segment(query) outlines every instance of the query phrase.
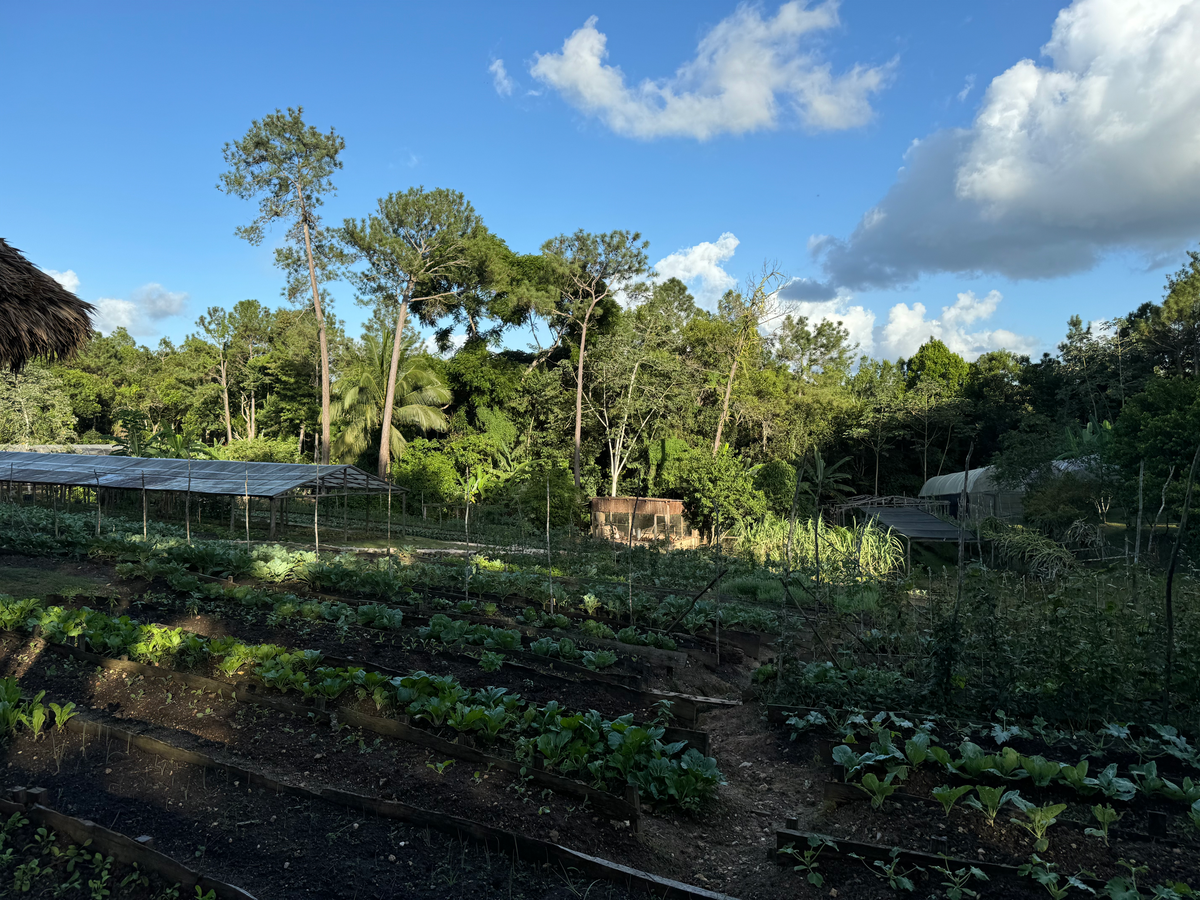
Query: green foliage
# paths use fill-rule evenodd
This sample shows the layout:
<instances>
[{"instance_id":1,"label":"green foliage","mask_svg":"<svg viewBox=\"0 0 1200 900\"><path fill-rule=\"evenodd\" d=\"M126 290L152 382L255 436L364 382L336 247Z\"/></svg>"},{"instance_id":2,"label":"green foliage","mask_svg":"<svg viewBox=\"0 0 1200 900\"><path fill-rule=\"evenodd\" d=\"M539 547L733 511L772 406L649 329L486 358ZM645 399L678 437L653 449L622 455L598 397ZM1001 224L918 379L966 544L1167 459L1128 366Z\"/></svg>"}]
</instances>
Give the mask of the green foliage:
<instances>
[{"instance_id":1,"label":"green foliage","mask_svg":"<svg viewBox=\"0 0 1200 900\"><path fill-rule=\"evenodd\" d=\"M952 351L940 339L930 337L907 362L905 368L909 388L914 387L923 382L937 384L951 393L958 393L966 383L969 366L962 357Z\"/></svg>"},{"instance_id":2,"label":"green foliage","mask_svg":"<svg viewBox=\"0 0 1200 900\"><path fill-rule=\"evenodd\" d=\"M663 482L668 494L682 499L690 522L694 527L701 528L711 533L714 527L716 506L721 508L722 529L727 529L736 524L743 525L761 519L767 509L767 499L755 488L752 475L727 445L714 454L707 450L690 450L681 457L678 467L669 477L664 473Z\"/></svg>"}]
</instances>

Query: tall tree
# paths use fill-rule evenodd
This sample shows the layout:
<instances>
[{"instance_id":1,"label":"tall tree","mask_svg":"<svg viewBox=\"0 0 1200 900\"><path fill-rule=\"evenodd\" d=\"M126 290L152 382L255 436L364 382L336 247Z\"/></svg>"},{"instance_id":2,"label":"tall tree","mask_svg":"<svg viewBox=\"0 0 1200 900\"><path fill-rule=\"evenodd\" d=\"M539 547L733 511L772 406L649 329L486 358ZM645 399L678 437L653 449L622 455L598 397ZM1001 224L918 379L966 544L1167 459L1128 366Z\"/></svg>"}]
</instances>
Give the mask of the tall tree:
<instances>
[{"instance_id":1,"label":"tall tree","mask_svg":"<svg viewBox=\"0 0 1200 900\"><path fill-rule=\"evenodd\" d=\"M231 444L233 440L229 393L229 349L233 330L228 312L223 307L209 307L206 315L201 315L197 321L197 326L215 347L217 352L217 374L222 393L224 421L226 433L226 443Z\"/></svg>"},{"instance_id":2,"label":"tall tree","mask_svg":"<svg viewBox=\"0 0 1200 900\"><path fill-rule=\"evenodd\" d=\"M584 395L586 405L603 432L610 464L610 496L617 497L620 478L633 456L642 447L642 439L650 437L649 430L675 397L680 365L668 318L660 314L652 301L622 315L613 332L596 345Z\"/></svg>"},{"instance_id":3,"label":"tall tree","mask_svg":"<svg viewBox=\"0 0 1200 900\"><path fill-rule=\"evenodd\" d=\"M463 291L472 269L468 264L467 243L483 231L482 220L460 192L444 189L427 190L420 186L379 199L376 213L363 220L346 219L340 233L354 256L366 262L368 268L350 273L353 283L374 302L381 314L391 313L395 318L389 370L384 391L383 422L391 422L407 317L410 307L423 324L432 325L445 314L453 299ZM386 478L392 456L390 427L383 428L378 461L378 475Z\"/></svg>"},{"instance_id":4,"label":"tall tree","mask_svg":"<svg viewBox=\"0 0 1200 900\"><path fill-rule=\"evenodd\" d=\"M289 223L288 237L293 246L276 252L276 262L287 269L289 260L302 255L307 269L317 327L321 366L321 450L318 460L328 464L330 451L330 364L325 319L314 251L314 233L320 226L315 210L322 204L324 195L335 193L331 175L343 166L338 156L344 148L344 140L331 128L327 135L304 123L302 106L284 113L279 110L253 122L244 137L223 147L223 156L230 169L221 175L218 189L244 199L259 198L259 213L249 226L240 226L235 233L254 245L261 244L267 227L279 219Z\"/></svg>"},{"instance_id":5,"label":"tall tree","mask_svg":"<svg viewBox=\"0 0 1200 900\"><path fill-rule=\"evenodd\" d=\"M561 235L546 242L542 248L543 254L554 266L560 286L560 299L549 313L557 325L559 340L568 328L578 327L578 357L576 375L573 470L576 490L581 488L581 447L585 357L588 328L599 304L611 300L616 290L638 295L641 289L633 282L648 271L647 241L642 241L640 233L618 230L602 234L592 234L581 229L572 235Z\"/></svg>"},{"instance_id":6,"label":"tall tree","mask_svg":"<svg viewBox=\"0 0 1200 900\"><path fill-rule=\"evenodd\" d=\"M786 279L774 264L764 264L760 273L749 278L742 292L728 290L719 302L719 316L732 327L734 337L731 346L725 349L731 361L712 449L714 456L720 448L725 424L728 418L731 395L739 364L745 361L748 354L756 350L761 339L758 328L779 315L778 289Z\"/></svg>"}]
</instances>

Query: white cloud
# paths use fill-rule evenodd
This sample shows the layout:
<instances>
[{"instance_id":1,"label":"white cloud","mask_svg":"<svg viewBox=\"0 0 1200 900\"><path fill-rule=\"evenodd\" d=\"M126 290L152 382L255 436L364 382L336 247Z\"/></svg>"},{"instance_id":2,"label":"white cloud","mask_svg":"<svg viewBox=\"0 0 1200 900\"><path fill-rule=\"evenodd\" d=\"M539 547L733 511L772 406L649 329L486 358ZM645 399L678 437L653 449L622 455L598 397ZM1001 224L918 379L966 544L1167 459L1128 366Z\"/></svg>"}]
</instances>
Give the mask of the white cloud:
<instances>
[{"instance_id":1,"label":"white cloud","mask_svg":"<svg viewBox=\"0 0 1200 900\"><path fill-rule=\"evenodd\" d=\"M926 306L918 302L909 307L906 303L898 303L889 311L887 323L881 328L880 341L883 356L890 358L912 356L920 346L932 337L941 339L951 350L972 361L983 353L1004 348L1015 353L1032 353L1040 345L1036 338L1020 335L1004 329L969 331L968 327L991 318L1003 298L1000 292L993 290L981 298L970 291L959 293L954 304L942 308L940 318L926 319Z\"/></svg>"},{"instance_id":2,"label":"white cloud","mask_svg":"<svg viewBox=\"0 0 1200 900\"><path fill-rule=\"evenodd\" d=\"M115 298L101 298L95 301L96 312L93 316L93 327L105 334L109 334L118 328L124 328L132 334L141 336L158 334L158 324L160 320L181 314L185 309L189 296L186 292L170 292L159 283L149 283L133 291L129 299Z\"/></svg>"},{"instance_id":3,"label":"white cloud","mask_svg":"<svg viewBox=\"0 0 1200 900\"><path fill-rule=\"evenodd\" d=\"M833 284L856 288L893 286L932 272L997 273L1014 279L1054 277L1089 269L1108 251L1130 249L1152 256L1175 252L1200 233L1200 56L1194 49L1200 30L1200 3L1195 0L1078 0L1059 13L1044 51L1046 65L1024 59L991 81L972 127L937 132L909 148L902 173L887 194L845 241L822 236L812 244Z\"/></svg>"},{"instance_id":4,"label":"white cloud","mask_svg":"<svg viewBox=\"0 0 1200 900\"><path fill-rule=\"evenodd\" d=\"M607 36L597 29L594 15L564 41L561 52L538 54L530 74L562 94L566 101L586 112L598 115L615 133L645 139L681 135L702 140L724 133L738 134L777 127L782 117L790 112L809 130L839 130L863 125L874 115L868 98L887 84L893 64L875 67L859 65L837 76L826 61L801 46L805 36L838 26L838 0L828 0L810 9L807 0L792 0L781 5L774 17L764 18L757 6L741 5L700 40L695 57L678 68L671 77L628 86L621 68L605 64Z\"/></svg>"},{"instance_id":5,"label":"white cloud","mask_svg":"<svg viewBox=\"0 0 1200 900\"><path fill-rule=\"evenodd\" d=\"M717 302L723 293L737 284L736 280L720 264L732 258L740 242L736 236L729 232L723 232L716 242L702 242L692 247L679 250L660 260L654 267L661 281L675 277L689 286L697 300L698 306L715 311Z\"/></svg>"},{"instance_id":6,"label":"white cloud","mask_svg":"<svg viewBox=\"0 0 1200 900\"><path fill-rule=\"evenodd\" d=\"M50 276L64 288L73 293L77 292L81 280L73 270L68 269L64 272L60 272L55 270L45 270L45 273Z\"/></svg>"},{"instance_id":7,"label":"white cloud","mask_svg":"<svg viewBox=\"0 0 1200 900\"><path fill-rule=\"evenodd\" d=\"M965 101L973 90L975 85L976 77L974 74L969 74L966 78L964 86L957 94L957 99L961 102Z\"/></svg>"},{"instance_id":8,"label":"white cloud","mask_svg":"<svg viewBox=\"0 0 1200 900\"><path fill-rule=\"evenodd\" d=\"M499 95L505 97L510 96L513 92L515 85L514 81L508 74L504 63L502 59L497 58L492 61L488 68L489 72L492 76L494 88Z\"/></svg>"}]
</instances>

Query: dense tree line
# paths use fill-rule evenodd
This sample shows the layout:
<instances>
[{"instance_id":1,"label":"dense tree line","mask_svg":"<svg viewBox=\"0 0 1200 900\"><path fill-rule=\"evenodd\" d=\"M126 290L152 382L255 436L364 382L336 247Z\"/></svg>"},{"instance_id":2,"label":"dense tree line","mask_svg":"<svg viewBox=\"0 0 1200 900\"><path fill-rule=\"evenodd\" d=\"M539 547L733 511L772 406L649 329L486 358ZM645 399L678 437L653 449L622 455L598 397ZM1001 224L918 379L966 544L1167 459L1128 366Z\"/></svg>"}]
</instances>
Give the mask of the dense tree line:
<instances>
[{"instance_id":1,"label":"dense tree line","mask_svg":"<svg viewBox=\"0 0 1200 900\"><path fill-rule=\"evenodd\" d=\"M996 461L1005 479L1030 485L1030 511L1050 532L1133 508L1140 478L1145 507L1174 509L1200 430L1200 253L1169 278L1162 302L1148 300L1124 318L1087 324L1073 316L1057 353L1034 360L999 349L969 363L933 338L906 361L860 358L841 323L808 321L778 303L784 276L769 266L705 311L678 279L658 280L648 267L647 244L636 231L559 234L533 255L513 252L458 191L417 187L388 194L364 217L329 226L315 214L340 162L341 138L306 127L298 110L267 117L226 151L225 191L260 201L259 217L239 233L256 242L276 218L286 222L288 240L276 254L288 303L276 309L250 299L207 310L184 341L141 347L122 329L96 338L70 364L31 365L0 390L0 441L36 443L117 438L141 454L200 453L245 459L349 461L382 473L432 500L533 503L551 479L557 517L578 516L579 499L594 494L684 497L699 525L710 526L713 502L721 502L725 521L743 525L790 512L798 466L842 459L840 492L913 495L929 476L961 470L969 447L974 466ZM349 335L337 315L335 289L348 283L370 315L362 335ZM1066 470L1051 463L1067 457L1080 463ZM422 342L417 325L434 335Z\"/></svg>"}]
</instances>

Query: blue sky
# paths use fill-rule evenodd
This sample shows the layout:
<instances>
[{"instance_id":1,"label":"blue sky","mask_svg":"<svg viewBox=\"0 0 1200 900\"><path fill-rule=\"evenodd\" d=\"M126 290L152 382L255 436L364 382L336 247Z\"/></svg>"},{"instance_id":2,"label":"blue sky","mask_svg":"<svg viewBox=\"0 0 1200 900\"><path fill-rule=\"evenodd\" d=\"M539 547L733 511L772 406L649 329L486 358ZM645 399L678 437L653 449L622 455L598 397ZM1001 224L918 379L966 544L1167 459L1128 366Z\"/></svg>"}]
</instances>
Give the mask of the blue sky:
<instances>
[{"instance_id":1,"label":"blue sky","mask_svg":"<svg viewBox=\"0 0 1200 900\"><path fill-rule=\"evenodd\" d=\"M847 1L832 3L396 4L392 3L10 4L0 36L0 73L8 89L0 152L0 235L104 309L107 325L127 321L142 342L182 338L205 308L253 297L275 305L282 281L267 246L253 248L232 234L253 215L252 205L216 191L223 145L275 107L303 105L309 123L344 135L347 151L326 219L367 215L378 196L418 184L463 190L493 231L524 252L563 230L642 230L661 273L684 275L704 303L770 258L797 280L783 293L806 315L842 318L865 350L894 357L936 333L967 356L999 346L1034 352L1053 348L1072 313L1103 320L1160 297L1164 277L1200 235L1200 71L1190 36L1200 24L1196 0L904 4ZM354 327L365 316L345 284L335 287L336 311Z\"/></svg>"}]
</instances>

